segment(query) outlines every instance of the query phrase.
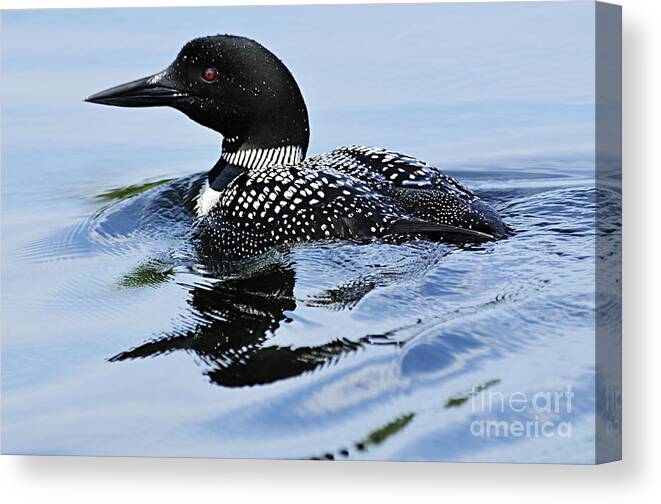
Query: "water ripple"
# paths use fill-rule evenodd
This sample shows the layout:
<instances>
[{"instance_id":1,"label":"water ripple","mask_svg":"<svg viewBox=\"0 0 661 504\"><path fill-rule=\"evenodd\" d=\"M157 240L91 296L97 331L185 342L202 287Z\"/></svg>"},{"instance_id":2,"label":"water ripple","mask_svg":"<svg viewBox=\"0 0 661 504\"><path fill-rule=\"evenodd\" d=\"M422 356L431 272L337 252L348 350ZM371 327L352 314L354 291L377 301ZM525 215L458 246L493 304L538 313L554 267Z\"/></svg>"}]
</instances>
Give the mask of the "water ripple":
<instances>
[{"instance_id":1,"label":"water ripple","mask_svg":"<svg viewBox=\"0 0 661 504\"><path fill-rule=\"evenodd\" d=\"M595 263L595 221L599 197L604 236L616 235L619 223L607 213L616 211L619 195L585 186L566 187L561 179L536 179L534 184L495 185L484 192L517 233L506 241L463 247L417 240L403 245L335 243L310 244L270 254L227 271L198 257L192 244L193 200L204 177L199 175L177 180L158 180L102 192L99 201L105 205L94 214L51 236L26 245L20 257L43 274L65 272L53 288L34 296L34 304L41 309L62 310L94 319L143 313L144 327L116 344L129 344L106 356L106 367L181 354L189 356L209 383L227 390L244 389L240 404L223 408L203 428L224 436L240 436L248 423L265 435L284 436L296 425L310 436L309 452L298 455L316 458L359 458L388 445L394 437L415 432L413 425L430 412L462 410L467 395L445 389L459 380L496 387L508 383L510 372L478 382L479 369L491 362L515 360L517 356L561 345L582 346L594 320L595 299L591 292ZM578 356L566 363L566 376L590 366ZM611 256L617 243L605 241L598 253ZM430 393L440 396L431 403L426 400ZM559 361L568 357L555 349Z\"/></svg>"}]
</instances>

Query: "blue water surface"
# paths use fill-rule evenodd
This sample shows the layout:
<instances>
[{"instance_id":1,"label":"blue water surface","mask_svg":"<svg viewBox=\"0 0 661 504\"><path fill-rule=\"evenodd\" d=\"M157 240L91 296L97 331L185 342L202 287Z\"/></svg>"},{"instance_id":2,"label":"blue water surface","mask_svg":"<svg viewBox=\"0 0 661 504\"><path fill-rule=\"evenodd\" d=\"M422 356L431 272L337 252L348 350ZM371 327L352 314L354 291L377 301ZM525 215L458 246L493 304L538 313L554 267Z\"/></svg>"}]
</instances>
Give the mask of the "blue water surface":
<instances>
[{"instance_id":1,"label":"blue water surface","mask_svg":"<svg viewBox=\"0 0 661 504\"><path fill-rule=\"evenodd\" d=\"M485 461L588 462L594 461L594 226L597 195L594 174L594 4L590 2L537 3L16 11L2 12L2 449L4 453ZM218 157L220 138L171 109L115 109L82 103L84 95L164 69L188 39L220 32L254 37L282 58L298 80L310 110L312 154L349 144L383 146L417 156L461 180L497 209L517 234L508 240L468 248L418 241L403 245L332 243L308 245L271 255L232 275L217 275L198 260L189 240L193 217L184 205ZM573 390L573 407L541 418L571 423L571 436L480 436L470 429L482 420L533 420L540 415L477 407L474 398L487 391L504 395L567 390Z\"/></svg>"}]
</instances>

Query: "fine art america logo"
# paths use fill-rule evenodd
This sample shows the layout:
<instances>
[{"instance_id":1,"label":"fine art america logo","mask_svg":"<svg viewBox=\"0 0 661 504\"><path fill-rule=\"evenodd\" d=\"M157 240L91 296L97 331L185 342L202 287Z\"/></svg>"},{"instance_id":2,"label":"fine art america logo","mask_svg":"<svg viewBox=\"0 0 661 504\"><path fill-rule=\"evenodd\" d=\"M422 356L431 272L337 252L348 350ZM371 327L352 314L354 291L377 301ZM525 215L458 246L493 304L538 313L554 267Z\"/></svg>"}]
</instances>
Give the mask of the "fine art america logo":
<instances>
[{"instance_id":1,"label":"fine art america logo","mask_svg":"<svg viewBox=\"0 0 661 504\"><path fill-rule=\"evenodd\" d=\"M572 423L565 419L571 415L574 393L570 385L564 390L538 391L534 393L514 392L506 396L501 392L474 388L471 397L472 412L483 417L473 421L470 425L471 434L477 437L528 438L544 438L557 437L570 438L572 434Z\"/></svg>"}]
</instances>

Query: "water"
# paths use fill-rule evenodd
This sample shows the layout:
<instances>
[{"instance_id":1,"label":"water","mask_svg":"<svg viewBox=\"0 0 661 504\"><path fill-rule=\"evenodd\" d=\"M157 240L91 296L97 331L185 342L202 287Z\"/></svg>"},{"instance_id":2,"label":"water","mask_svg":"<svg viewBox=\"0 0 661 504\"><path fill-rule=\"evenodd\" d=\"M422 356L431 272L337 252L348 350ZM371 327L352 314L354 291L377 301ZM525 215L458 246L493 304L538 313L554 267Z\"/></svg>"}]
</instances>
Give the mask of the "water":
<instances>
[{"instance_id":1,"label":"water","mask_svg":"<svg viewBox=\"0 0 661 504\"><path fill-rule=\"evenodd\" d=\"M591 34L573 28L590 17L590 3L539 5L407 6L13 12L3 14L2 266L3 452L10 453L419 460L590 462L594 459L595 220L597 195L606 211L620 199L616 192L595 190ZM185 39L221 30L253 36L279 53L298 78L311 111L311 154L352 142L402 149L445 169L497 208L516 234L509 240L463 247L420 241L403 245L334 243L311 244L261 258L234 272L219 274L213 264L201 264L190 242L191 199L218 154L218 138L169 110L113 110L81 103L83 95L165 68ZM551 418L571 423L571 436L482 437L470 430L481 419L512 420L512 411L477 411L474 398L487 391L531 394L570 389L575 393L571 409ZM276 28L288 22L307 43ZM345 22L341 37L332 27Z\"/></svg>"}]
</instances>

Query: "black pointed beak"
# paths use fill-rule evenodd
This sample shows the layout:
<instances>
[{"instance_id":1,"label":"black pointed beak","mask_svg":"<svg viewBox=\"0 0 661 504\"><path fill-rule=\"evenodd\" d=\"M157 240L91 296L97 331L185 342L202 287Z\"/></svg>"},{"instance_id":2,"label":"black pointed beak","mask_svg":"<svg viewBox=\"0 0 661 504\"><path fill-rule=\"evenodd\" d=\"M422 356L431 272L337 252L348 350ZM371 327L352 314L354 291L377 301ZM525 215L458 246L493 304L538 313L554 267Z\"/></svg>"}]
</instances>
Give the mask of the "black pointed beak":
<instances>
[{"instance_id":1,"label":"black pointed beak","mask_svg":"<svg viewBox=\"0 0 661 504\"><path fill-rule=\"evenodd\" d=\"M113 87L84 98L84 101L88 102L114 106L131 107L140 107L167 106L171 105L176 101L189 95L186 92L177 88L177 83L170 79L165 72L157 74Z\"/></svg>"}]
</instances>

